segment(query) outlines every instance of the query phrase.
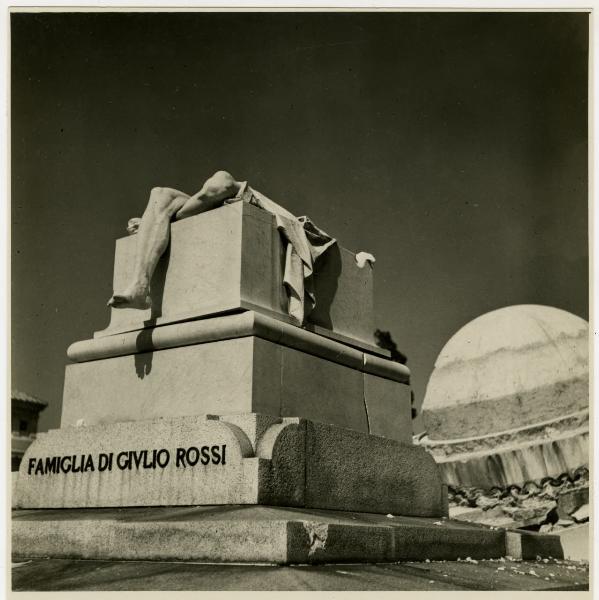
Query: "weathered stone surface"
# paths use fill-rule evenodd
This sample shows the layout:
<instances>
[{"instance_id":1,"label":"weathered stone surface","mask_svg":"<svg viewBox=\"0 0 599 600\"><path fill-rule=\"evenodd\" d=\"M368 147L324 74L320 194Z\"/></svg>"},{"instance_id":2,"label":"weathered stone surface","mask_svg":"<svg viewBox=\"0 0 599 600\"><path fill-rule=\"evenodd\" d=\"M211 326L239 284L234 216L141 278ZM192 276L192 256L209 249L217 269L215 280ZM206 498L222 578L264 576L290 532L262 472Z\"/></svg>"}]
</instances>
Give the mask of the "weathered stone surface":
<instances>
[{"instance_id":1,"label":"weathered stone surface","mask_svg":"<svg viewBox=\"0 0 599 600\"><path fill-rule=\"evenodd\" d=\"M411 391L409 386L401 385L394 381L368 374L364 374L364 396L368 418L369 430L371 434L395 439L407 443L411 443L412 437L411 398Z\"/></svg>"},{"instance_id":2,"label":"weathered stone surface","mask_svg":"<svg viewBox=\"0 0 599 600\"><path fill-rule=\"evenodd\" d=\"M189 415L255 412L276 416L296 416L334 424L359 431L369 432L408 442L411 435L411 418L405 402L393 398L409 395L409 385L373 376L366 389L364 380L362 352L344 346L347 360L354 368L254 336L246 336L73 364L66 367L62 419L62 426L74 425L82 419L87 425L162 417L166 418ZM289 326L306 336L298 342L300 348L316 337L323 341L323 355L328 356L341 344ZM365 402L369 399L371 414L368 418ZM397 376L403 378L403 371L398 371Z\"/></svg>"},{"instance_id":3,"label":"weathered stone surface","mask_svg":"<svg viewBox=\"0 0 599 600\"><path fill-rule=\"evenodd\" d=\"M260 460L260 471L255 485L257 489L257 503L262 504L293 506L305 506L305 473L306 421L295 418L290 418L271 425L267 428L263 426L256 430L255 454ZM262 416L258 414L259 421L263 420Z\"/></svg>"},{"instance_id":4,"label":"weathered stone surface","mask_svg":"<svg viewBox=\"0 0 599 600\"><path fill-rule=\"evenodd\" d=\"M438 468L430 455L420 448L376 436L368 436L321 423L307 422L306 439L306 485L305 500L308 507L338 510L351 510L424 516L441 516L447 514L445 492Z\"/></svg>"},{"instance_id":5,"label":"weathered stone surface","mask_svg":"<svg viewBox=\"0 0 599 600\"><path fill-rule=\"evenodd\" d=\"M359 371L342 366L330 361L321 359L302 352L283 347L281 357L281 416L299 416L367 433L368 427L363 388L363 374Z\"/></svg>"},{"instance_id":6,"label":"weathered stone surface","mask_svg":"<svg viewBox=\"0 0 599 600\"><path fill-rule=\"evenodd\" d=\"M565 491L557 496L557 508L560 518L566 519L581 506L589 503L589 489L588 485L586 486Z\"/></svg>"},{"instance_id":7,"label":"weathered stone surface","mask_svg":"<svg viewBox=\"0 0 599 600\"><path fill-rule=\"evenodd\" d=\"M481 524L487 526L509 528L514 526L519 527L524 525L519 523L515 525L513 519L504 513L501 506L497 506L487 510L480 508L476 508L460 506L453 506L449 505L449 517L461 521Z\"/></svg>"},{"instance_id":8,"label":"weathered stone surface","mask_svg":"<svg viewBox=\"0 0 599 600\"><path fill-rule=\"evenodd\" d=\"M590 527L588 522L580 524L554 531L554 536L559 537L563 553L564 558L571 560L580 560L589 561L592 554L589 542L589 531Z\"/></svg>"},{"instance_id":9,"label":"weathered stone surface","mask_svg":"<svg viewBox=\"0 0 599 600\"><path fill-rule=\"evenodd\" d=\"M525 560L533 559L539 556L543 557L564 558L563 551L559 536L548 534L544 534L521 530L505 531L505 554L513 558Z\"/></svg>"},{"instance_id":10,"label":"weathered stone surface","mask_svg":"<svg viewBox=\"0 0 599 600\"><path fill-rule=\"evenodd\" d=\"M394 560L410 560L414 553L413 547L418 548L420 556L424 559L437 560L452 560L470 558L474 559L495 558L503 556L505 552L504 532L485 528L475 529L455 527L453 522L436 520L431 523L414 523L409 527L399 527L395 532L395 547Z\"/></svg>"},{"instance_id":11,"label":"weathered stone surface","mask_svg":"<svg viewBox=\"0 0 599 600\"><path fill-rule=\"evenodd\" d=\"M369 265L365 268L361 268L357 265L354 253L337 245L330 248L317 262L314 279L314 286L317 304L308 319L310 323L335 332L350 339L355 339L370 345L374 345L374 307L373 268Z\"/></svg>"},{"instance_id":12,"label":"weathered stone surface","mask_svg":"<svg viewBox=\"0 0 599 600\"><path fill-rule=\"evenodd\" d=\"M171 510L160 520L151 510L145 509L138 518L131 518L128 511L96 513L87 511L69 519L65 512L50 511L33 521L14 519L13 538L13 550L17 555L138 560L191 560L217 562L266 562L287 563L287 523L283 520L268 520L230 519L226 520L194 519Z\"/></svg>"},{"instance_id":13,"label":"weathered stone surface","mask_svg":"<svg viewBox=\"0 0 599 600\"><path fill-rule=\"evenodd\" d=\"M441 516L447 514L444 489L435 462L424 450L393 440L296 418L279 419L262 415L234 415L230 417L202 416L124 422L83 427L68 427L41 435L24 456L17 484L17 505L23 508L85 507L230 504L265 504L423 516Z\"/></svg>"},{"instance_id":14,"label":"weathered stone surface","mask_svg":"<svg viewBox=\"0 0 599 600\"><path fill-rule=\"evenodd\" d=\"M341 515L341 522L333 518L327 519L325 515L320 514L316 519L314 515L304 520L289 523L287 533L288 563L305 564L352 561L357 562L364 562L367 556L371 560L392 561L394 552L393 538L395 534L389 527L365 524L360 527L354 523L348 524L345 515Z\"/></svg>"},{"instance_id":15,"label":"weathered stone surface","mask_svg":"<svg viewBox=\"0 0 599 600\"><path fill-rule=\"evenodd\" d=\"M422 518L394 517L364 513L261 507L225 507L98 509L83 509L18 511L13 514L13 554L23 559L37 556L92 559L163 560L189 560L215 562L318 563L331 562L388 562L400 560L453 560L466 557L491 558L502 556L505 549L503 532L463 523Z\"/></svg>"},{"instance_id":16,"label":"weathered stone surface","mask_svg":"<svg viewBox=\"0 0 599 600\"><path fill-rule=\"evenodd\" d=\"M213 418L196 416L169 420L163 419L53 430L40 437L26 454L20 468L17 486L17 501L20 506L32 508L65 507L220 504L256 504L262 497L270 504L283 503L292 506L303 502L303 470L301 458L303 447L303 426L299 428L294 419L275 425L278 435L263 440L260 454L255 452L250 439L239 426ZM293 424L294 452L276 452L268 445L277 443L277 437L289 435L284 428ZM280 474L285 476L285 481L279 481Z\"/></svg>"},{"instance_id":17,"label":"weathered stone surface","mask_svg":"<svg viewBox=\"0 0 599 600\"><path fill-rule=\"evenodd\" d=\"M257 411L278 416L278 398L268 393L272 387L268 384L264 393L254 398L254 357L258 343L252 336L153 352L112 358L66 366L61 426L75 425L82 418L87 425L103 423L208 414L220 414Z\"/></svg>"},{"instance_id":18,"label":"weathered stone surface","mask_svg":"<svg viewBox=\"0 0 599 600\"><path fill-rule=\"evenodd\" d=\"M533 497L523 501L521 506L503 506L501 509L503 513L511 518L514 523L522 523L521 527L526 527L538 525L543 525L550 521L555 512L556 504L554 500L537 497Z\"/></svg>"},{"instance_id":19,"label":"weathered stone surface","mask_svg":"<svg viewBox=\"0 0 599 600\"><path fill-rule=\"evenodd\" d=\"M492 451L501 451L519 446L534 445L540 442L588 431L589 427L589 411L588 408L550 420L505 431L452 440L433 440L425 434L419 436L415 441L420 444L425 445L433 455L441 459L459 456L461 460L466 455L470 455Z\"/></svg>"},{"instance_id":20,"label":"weathered stone surface","mask_svg":"<svg viewBox=\"0 0 599 600\"><path fill-rule=\"evenodd\" d=\"M142 329L150 324L162 325L185 319L202 317L242 308L255 310L288 322L286 293L283 284L284 249L272 214L243 202L237 202L172 224L170 249L160 262L151 284L153 309L112 309L109 327L96 333L98 337ZM337 334L367 348L374 346L373 331L372 268L358 269L352 252L335 246L318 261L315 279L317 306L312 323L323 328L318 332ZM117 239L113 289L123 289L130 279L134 265L137 235Z\"/></svg>"}]
</instances>

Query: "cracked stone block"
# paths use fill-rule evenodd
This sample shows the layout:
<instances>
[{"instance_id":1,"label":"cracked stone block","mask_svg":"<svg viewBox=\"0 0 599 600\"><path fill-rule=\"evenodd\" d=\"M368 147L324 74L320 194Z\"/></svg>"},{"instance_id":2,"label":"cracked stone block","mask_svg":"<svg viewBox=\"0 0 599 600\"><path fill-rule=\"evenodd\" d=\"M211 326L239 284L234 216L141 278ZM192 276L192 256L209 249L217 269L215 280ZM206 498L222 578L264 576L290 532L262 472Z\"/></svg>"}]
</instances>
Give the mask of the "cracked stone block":
<instances>
[{"instance_id":1,"label":"cracked stone block","mask_svg":"<svg viewBox=\"0 0 599 600\"><path fill-rule=\"evenodd\" d=\"M364 397L368 419L369 433L373 435L377 435L411 443L412 437L411 402L411 390L409 386L387 379L364 373Z\"/></svg>"},{"instance_id":2,"label":"cracked stone block","mask_svg":"<svg viewBox=\"0 0 599 600\"><path fill-rule=\"evenodd\" d=\"M342 427L368 433L368 424L364 402L363 381L363 372L292 349L283 347L281 357L281 416L299 416L318 421L335 424Z\"/></svg>"},{"instance_id":3,"label":"cracked stone block","mask_svg":"<svg viewBox=\"0 0 599 600\"><path fill-rule=\"evenodd\" d=\"M365 373L363 353L305 331L311 351L327 353L340 347L347 355L332 354L336 359L346 361L349 365L252 335L237 337L75 363L66 367L61 426L71 426L83 421L87 426L103 423L212 414L220 415L253 412L279 417L300 417L407 442L411 441L410 387L405 383ZM237 335L234 327L229 334Z\"/></svg>"}]
</instances>

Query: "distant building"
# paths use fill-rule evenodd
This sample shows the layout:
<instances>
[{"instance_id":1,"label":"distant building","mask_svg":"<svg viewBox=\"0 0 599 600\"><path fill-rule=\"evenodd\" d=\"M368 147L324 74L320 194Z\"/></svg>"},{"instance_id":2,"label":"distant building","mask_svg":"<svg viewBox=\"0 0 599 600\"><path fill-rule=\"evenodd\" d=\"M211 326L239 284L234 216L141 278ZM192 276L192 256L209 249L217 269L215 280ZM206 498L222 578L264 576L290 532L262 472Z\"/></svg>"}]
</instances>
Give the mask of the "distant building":
<instances>
[{"instance_id":1,"label":"distant building","mask_svg":"<svg viewBox=\"0 0 599 600\"><path fill-rule=\"evenodd\" d=\"M502 308L481 316L466 325L453 336L441 351L428 384L422 410L427 435L421 441L433 454L442 467L447 483L483 487L519 485L572 472L582 466L588 467L589 383L588 349L589 339L588 323L579 317L553 307L533 305L519 305Z\"/></svg>"},{"instance_id":2,"label":"distant building","mask_svg":"<svg viewBox=\"0 0 599 600\"><path fill-rule=\"evenodd\" d=\"M11 397L11 471L18 471L20 463L25 452L35 438L37 433L39 413L47 407L47 402L16 390L12 390Z\"/></svg>"},{"instance_id":3,"label":"distant building","mask_svg":"<svg viewBox=\"0 0 599 600\"><path fill-rule=\"evenodd\" d=\"M448 488L449 515L453 518L499 527L521 528L571 537L581 542L568 546L571 557L588 559L589 469L589 327L585 320L557 308L535 305L519 305L502 308L485 314L468 323L451 338L440 353L428 384L422 410L426 433L416 441L432 454L439 465Z\"/></svg>"}]
</instances>

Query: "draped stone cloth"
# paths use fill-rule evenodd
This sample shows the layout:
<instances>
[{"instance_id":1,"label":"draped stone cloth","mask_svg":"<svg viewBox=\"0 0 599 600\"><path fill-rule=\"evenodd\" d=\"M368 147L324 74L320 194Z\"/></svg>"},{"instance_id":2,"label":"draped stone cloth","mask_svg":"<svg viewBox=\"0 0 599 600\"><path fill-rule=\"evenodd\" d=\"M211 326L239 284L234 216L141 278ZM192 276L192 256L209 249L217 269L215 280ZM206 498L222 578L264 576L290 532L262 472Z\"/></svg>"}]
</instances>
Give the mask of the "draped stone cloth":
<instances>
[{"instance_id":1,"label":"draped stone cloth","mask_svg":"<svg viewBox=\"0 0 599 600\"><path fill-rule=\"evenodd\" d=\"M283 280L289 300L288 309L289 316L297 323L301 325L316 305L313 277L314 273L314 263L328 248L335 244L336 240L320 229L307 216L297 217L264 195L250 187L247 182L243 182L239 191L235 197L224 201L228 204L240 201L247 202L267 211L275 216L277 228L285 244L286 255Z\"/></svg>"}]
</instances>

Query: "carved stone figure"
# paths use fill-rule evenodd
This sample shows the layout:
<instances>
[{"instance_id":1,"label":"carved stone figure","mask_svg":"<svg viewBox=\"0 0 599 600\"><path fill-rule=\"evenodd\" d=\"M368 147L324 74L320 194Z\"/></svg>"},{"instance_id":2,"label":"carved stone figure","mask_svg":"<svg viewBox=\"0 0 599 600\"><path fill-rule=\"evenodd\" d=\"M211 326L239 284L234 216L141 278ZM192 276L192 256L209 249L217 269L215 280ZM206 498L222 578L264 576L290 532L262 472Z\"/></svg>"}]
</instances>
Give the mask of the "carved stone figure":
<instances>
[{"instance_id":1,"label":"carved stone figure","mask_svg":"<svg viewBox=\"0 0 599 600\"><path fill-rule=\"evenodd\" d=\"M276 218L277 227L287 244L284 277L284 284L287 290L289 301L288 314L300 325L315 304L312 276L316 259L337 241L318 228L306 217L297 217L259 192L253 189L245 182L236 181L231 174L225 171L218 171L204 183L200 191L192 196L171 188L157 187L152 189L147 207L141 219L135 218L128 221L127 232L138 235L136 259L133 277L126 289L115 292L107 303L114 308L130 308L145 309L151 307L150 281L160 258L168 246L170 234L170 222L196 215L232 202L241 201L249 202L273 214Z\"/></svg>"},{"instance_id":2,"label":"carved stone figure","mask_svg":"<svg viewBox=\"0 0 599 600\"><path fill-rule=\"evenodd\" d=\"M240 185L228 172L219 171L206 181L198 193L191 196L177 190L165 187L152 188L146 209L137 225L138 242L135 269L133 279L125 290L116 293L108 300L108 305L118 308L137 308L144 309L150 307L149 284L159 259L166 249L169 241L171 220L178 220L210 210L222 204L225 199L236 196ZM127 230L132 231L132 224L135 228L135 220L130 220Z\"/></svg>"}]
</instances>

